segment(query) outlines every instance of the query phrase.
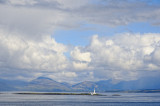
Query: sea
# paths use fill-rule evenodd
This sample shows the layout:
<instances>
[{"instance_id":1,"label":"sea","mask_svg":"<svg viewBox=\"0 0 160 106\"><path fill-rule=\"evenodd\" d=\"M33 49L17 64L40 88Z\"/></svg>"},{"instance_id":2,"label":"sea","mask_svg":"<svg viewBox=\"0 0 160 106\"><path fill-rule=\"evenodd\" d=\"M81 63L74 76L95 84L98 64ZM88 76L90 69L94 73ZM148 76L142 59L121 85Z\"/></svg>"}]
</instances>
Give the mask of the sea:
<instances>
[{"instance_id":1,"label":"sea","mask_svg":"<svg viewBox=\"0 0 160 106\"><path fill-rule=\"evenodd\" d=\"M20 94L15 94L12 92L2 92L4 93L0 93L0 106L160 106L160 93L98 93L103 95L101 96L81 95L30 95L24 94L26 95ZM116 94L118 94L121 96L112 96Z\"/></svg>"}]
</instances>

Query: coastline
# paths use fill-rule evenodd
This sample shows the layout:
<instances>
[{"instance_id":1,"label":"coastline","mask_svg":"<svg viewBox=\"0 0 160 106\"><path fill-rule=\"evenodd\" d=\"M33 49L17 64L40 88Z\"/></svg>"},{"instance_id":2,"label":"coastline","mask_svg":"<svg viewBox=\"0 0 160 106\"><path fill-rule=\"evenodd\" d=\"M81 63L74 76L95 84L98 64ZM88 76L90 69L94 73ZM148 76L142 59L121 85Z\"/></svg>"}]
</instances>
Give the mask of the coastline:
<instances>
[{"instance_id":1,"label":"coastline","mask_svg":"<svg viewBox=\"0 0 160 106\"><path fill-rule=\"evenodd\" d=\"M28 93L13 93L16 94L31 95L91 95L91 93L57 93L59 92L55 93L45 93L35 92L32 92ZM100 96L101 96L101 94L95 94L93 95Z\"/></svg>"}]
</instances>

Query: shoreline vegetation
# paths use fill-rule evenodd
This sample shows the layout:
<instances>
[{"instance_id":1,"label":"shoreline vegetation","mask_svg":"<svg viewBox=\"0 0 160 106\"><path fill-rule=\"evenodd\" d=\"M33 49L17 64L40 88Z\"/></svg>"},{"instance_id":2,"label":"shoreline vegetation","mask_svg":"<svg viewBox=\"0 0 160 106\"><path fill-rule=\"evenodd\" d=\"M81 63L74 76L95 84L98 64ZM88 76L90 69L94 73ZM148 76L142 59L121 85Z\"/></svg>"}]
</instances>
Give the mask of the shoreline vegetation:
<instances>
[{"instance_id":1,"label":"shoreline vegetation","mask_svg":"<svg viewBox=\"0 0 160 106\"><path fill-rule=\"evenodd\" d=\"M117 92L122 93L160 93L160 89L156 90L152 89L154 90L150 89L149 90L145 89L147 90L109 90L104 92L112 92L112 93L116 92L119 93Z\"/></svg>"},{"instance_id":2,"label":"shoreline vegetation","mask_svg":"<svg viewBox=\"0 0 160 106\"><path fill-rule=\"evenodd\" d=\"M31 95L91 95L91 93L44 93L36 92L32 92L30 93L15 93L13 94L18 94ZM102 94L93 94L96 96L102 96Z\"/></svg>"}]
</instances>

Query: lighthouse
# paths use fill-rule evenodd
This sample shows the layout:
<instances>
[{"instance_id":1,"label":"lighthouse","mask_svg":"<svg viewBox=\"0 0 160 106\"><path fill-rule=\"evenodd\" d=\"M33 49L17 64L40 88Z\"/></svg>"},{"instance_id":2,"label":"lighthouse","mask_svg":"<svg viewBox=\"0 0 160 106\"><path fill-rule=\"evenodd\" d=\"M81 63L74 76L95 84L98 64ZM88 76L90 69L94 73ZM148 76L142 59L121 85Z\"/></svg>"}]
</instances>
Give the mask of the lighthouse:
<instances>
[{"instance_id":1,"label":"lighthouse","mask_svg":"<svg viewBox=\"0 0 160 106\"><path fill-rule=\"evenodd\" d=\"M95 89L94 87L94 91L93 94L96 94Z\"/></svg>"},{"instance_id":2,"label":"lighthouse","mask_svg":"<svg viewBox=\"0 0 160 106\"><path fill-rule=\"evenodd\" d=\"M94 87L94 92L91 92L91 95L95 95L96 94L95 89Z\"/></svg>"}]
</instances>

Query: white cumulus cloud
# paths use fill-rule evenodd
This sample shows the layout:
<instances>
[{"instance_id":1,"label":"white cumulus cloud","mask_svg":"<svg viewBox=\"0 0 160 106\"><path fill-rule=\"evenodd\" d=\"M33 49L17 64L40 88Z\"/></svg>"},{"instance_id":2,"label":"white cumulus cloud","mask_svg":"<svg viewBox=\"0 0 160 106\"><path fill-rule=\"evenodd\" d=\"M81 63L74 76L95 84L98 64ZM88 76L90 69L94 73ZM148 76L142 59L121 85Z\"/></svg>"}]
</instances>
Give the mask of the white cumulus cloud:
<instances>
[{"instance_id":1,"label":"white cumulus cloud","mask_svg":"<svg viewBox=\"0 0 160 106\"><path fill-rule=\"evenodd\" d=\"M73 58L74 59L78 61L82 61L89 62L91 61L91 56L90 52L81 52L79 48L78 47L74 47L76 48L72 51L71 50L71 55Z\"/></svg>"},{"instance_id":2,"label":"white cumulus cloud","mask_svg":"<svg viewBox=\"0 0 160 106\"><path fill-rule=\"evenodd\" d=\"M136 34L130 33L124 33L116 35L114 37L110 38L102 38L97 36L99 35L94 35L91 40L90 44L78 51L85 51L89 52L91 57L91 61L89 61L89 64L78 63L74 63L74 65L78 67L79 65L79 68L83 66L84 68L87 64L87 67L92 67L92 70L94 70L94 74L95 78L97 77L102 78L106 78L116 80L133 80L138 79L141 75L140 73L144 71L158 71L160 68L159 61L160 63L160 55L159 57L160 51L159 46L160 38L160 34L150 33L142 34L134 33Z\"/></svg>"},{"instance_id":3,"label":"white cumulus cloud","mask_svg":"<svg viewBox=\"0 0 160 106\"><path fill-rule=\"evenodd\" d=\"M56 71L64 69L67 67L67 60L63 53L67 51L67 47L65 45L58 43L54 40L55 39L50 37L46 37L41 41L36 42L38 41L27 40L16 36L12 34L3 33L1 30L0 35L0 50L1 48L0 55L1 59L0 60L0 66L8 68L7 67L19 69L42 70L40 71Z\"/></svg>"}]
</instances>

